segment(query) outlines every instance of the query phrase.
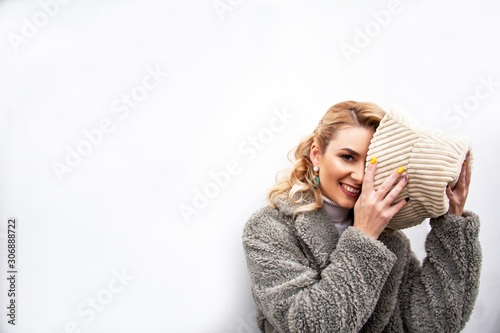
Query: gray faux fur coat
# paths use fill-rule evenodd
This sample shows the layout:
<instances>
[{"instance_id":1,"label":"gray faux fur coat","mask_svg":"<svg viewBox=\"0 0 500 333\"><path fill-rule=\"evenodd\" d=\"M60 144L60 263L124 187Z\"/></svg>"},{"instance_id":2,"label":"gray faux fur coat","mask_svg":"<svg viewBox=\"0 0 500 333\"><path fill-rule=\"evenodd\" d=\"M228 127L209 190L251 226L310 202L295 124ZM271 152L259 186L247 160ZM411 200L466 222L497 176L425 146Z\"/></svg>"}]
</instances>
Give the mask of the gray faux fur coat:
<instances>
[{"instance_id":1,"label":"gray faux fur coat","mask_svg":"<svg viewBox=\"0 0 500 333\"><path fill-rule=\"evenodd\" d=\"M472 212L465 211L462 218L450 213L430 221L432 228L426 239L427 256L422 265L411 250L409 240L401 231L385 232L377 240L350 226L340 237L324 209L301 213L291 219L295 207L288 199L279 203L277 209L265 207L254 213L245 225L242 238L245 255L252 285L252 294L257 307L257 322L261 332L457 332L463 329L471 314L478 291L481 260L481 250L478 238L479 228L479 217Z\"/></svg>"}]
</instances>

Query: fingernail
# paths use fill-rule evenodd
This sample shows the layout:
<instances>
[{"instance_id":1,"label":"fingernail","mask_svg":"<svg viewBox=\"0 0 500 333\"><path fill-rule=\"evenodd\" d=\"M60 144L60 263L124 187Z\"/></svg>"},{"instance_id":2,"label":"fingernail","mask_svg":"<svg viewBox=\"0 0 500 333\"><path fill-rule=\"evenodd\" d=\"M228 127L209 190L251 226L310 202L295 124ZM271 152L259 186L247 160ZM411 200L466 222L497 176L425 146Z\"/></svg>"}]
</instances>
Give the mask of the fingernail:
<instances>
[{"instance_id":1,"label":"fingernail","mask_svg":"<svg viewBox=\"0 0 500 333\"><path fill-rule=\"evenodd\" d=\"M449 184L447 184L446 187L447 189L449 186Z\"/></svg>"},{"instance_id":2,"label":"fingernail","mask_svg":"<svg viewBox=\"0 0 500 333\"><path fill-rule=\"evenodd\" d=\"M397 171L397 173L401 174L405 169L404 167L400 167Z\"/></svg>"},{"instance_id":3,"label":"fingernail","mask_svg":"<svg viewBox=\"0 0 500 333\"><path fill-rule=\"evenodd\" d=\"M407 182L410 177L408 174L404 177L404 181Z\"/></svg>"},{"instance_id":4,"label":"fingernail","mask_svg":"<svg viewBox=\"0 0 500 333\"><path fill-rule=\"evenodd\" d=\"M406 202L410 201L410 198L408 197L404 199L406 200Z\"/></svg>"},{"instance_id":5,"label":"fingernail","mask_svg":"<svg viewBox=\"0 0 500 333\"><path fill-rule=\"evenodd\" d=\"M463 165L464 167L466 164L466 160L464 160Z\"/></svg>"},{"instance_id":6,"label":"fingernail","mask_svg":"<svg viewBox=\"0 0 500 333\"><path fill-rule=\"evenodd\" d=\"M377 160L376 156L375 158L374 156L371 161L371 164L375 164Z\"/></svg>"}]
</instances>

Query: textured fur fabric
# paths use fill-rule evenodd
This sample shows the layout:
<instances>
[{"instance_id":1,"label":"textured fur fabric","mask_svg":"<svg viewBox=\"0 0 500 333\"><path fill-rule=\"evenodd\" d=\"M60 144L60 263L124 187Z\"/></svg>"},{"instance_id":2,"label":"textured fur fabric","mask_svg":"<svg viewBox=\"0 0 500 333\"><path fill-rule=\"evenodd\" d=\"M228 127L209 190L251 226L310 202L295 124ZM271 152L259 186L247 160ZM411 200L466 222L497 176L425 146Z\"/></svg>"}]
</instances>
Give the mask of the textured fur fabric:
<instances>
[{"instance_id":1,"label":"textured fur fabric","mask_svg":"<svg viewBox=\"0 0 500 333\"><path fill-rule=\"evenodd\" d=\"M278 208L264 207L253 214L244 227L242 239L252 286L252 294L257 307L257 322L261 332L457 332L463 329L471 314L478 292L481 261L481 250L478 238L479 228L479 217L471 212L466 210L462 217L448 213L430 221L432 228L426 239L427 256L421 265L411 250L409 240L401 231L385 232L377 240L352 227L345 230L341 238L323 208L299 214L292 220L293 211L297 207L285 199L278 204Z\"/></svg>"}]
</instances>

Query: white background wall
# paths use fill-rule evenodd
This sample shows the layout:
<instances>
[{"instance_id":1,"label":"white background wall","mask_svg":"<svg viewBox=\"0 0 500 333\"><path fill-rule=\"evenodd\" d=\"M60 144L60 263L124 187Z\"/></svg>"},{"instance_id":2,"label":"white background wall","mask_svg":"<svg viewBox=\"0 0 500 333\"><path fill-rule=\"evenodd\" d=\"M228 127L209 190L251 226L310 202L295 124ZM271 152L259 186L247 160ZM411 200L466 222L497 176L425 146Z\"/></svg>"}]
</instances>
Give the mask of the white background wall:
<instances>
[{"instance_id":1,"label":"white background wall","mask_svg":"<svg viewBox=\"0 0 500 333\"><path fill-rule=\"evenodd\" d=\"M276 172L289 166L285 154L313 129L329 106L344 100L372 101L385 108L398 104L425 125L472 138L475 157L471 189L466 207L481 215L481 240L484 254L480 294L466 332L496 332L499 326L499 228L495 212L499 197L498 159L500 90L500 45L498 41L500 6L497 1L336 1L250 0L162 1L60 0L24 1L0 0L0 298L0 332L255 332L254 309L241 243L241 231L248 217L264 204ZM7 218L18 218L17 326L7 325ZM427 224L406 231L421 259ZM270 123L275 121L280 130L270 130ZM212 196L203 200L198 193Z\"/></svg>"}]
</instances>

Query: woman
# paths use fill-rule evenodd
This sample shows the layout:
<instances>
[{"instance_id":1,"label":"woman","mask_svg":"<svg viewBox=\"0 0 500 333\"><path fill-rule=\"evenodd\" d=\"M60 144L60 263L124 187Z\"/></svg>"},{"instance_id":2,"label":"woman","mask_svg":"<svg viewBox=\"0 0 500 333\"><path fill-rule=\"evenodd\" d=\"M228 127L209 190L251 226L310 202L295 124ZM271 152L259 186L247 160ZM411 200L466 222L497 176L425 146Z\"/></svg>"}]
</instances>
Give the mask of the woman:
<instances>
[{"instance_id":1,"label":"woman","mask_svg":"<svg viewBox=\"0 0 500 333\"><path fill-rule=\"evenodd\" d=\"M257 321L261 332L456 332L462 330L470 316L477 295L481 257L478 216L464 208L470 182L471 168L465 161L455 188L446 188L450 208L447 213L430 221L432 228L426 239L427 256L422 265L411 250L409 240L401 231L386 229L388 222L408 201L408 197L390 206L408 181L408 177L401 177L403 167L393 171L377 191L372 185L377 166L376 157L369 163L365 173L365 162L370 141L385 112L375 104L348 101L334 105L328 110L313 133L304 139L295 150L296 161L288 175L281 178L270 192L268 197L270 205L259 210L252 215L245 226L242 239L252 286L252 292L257 308Z\"/></svg>"}]
</instances>

